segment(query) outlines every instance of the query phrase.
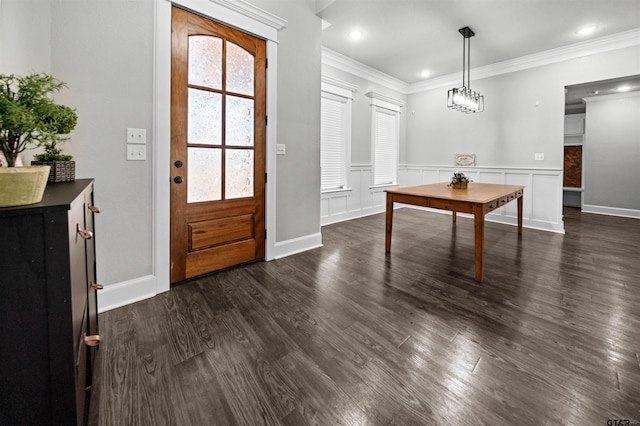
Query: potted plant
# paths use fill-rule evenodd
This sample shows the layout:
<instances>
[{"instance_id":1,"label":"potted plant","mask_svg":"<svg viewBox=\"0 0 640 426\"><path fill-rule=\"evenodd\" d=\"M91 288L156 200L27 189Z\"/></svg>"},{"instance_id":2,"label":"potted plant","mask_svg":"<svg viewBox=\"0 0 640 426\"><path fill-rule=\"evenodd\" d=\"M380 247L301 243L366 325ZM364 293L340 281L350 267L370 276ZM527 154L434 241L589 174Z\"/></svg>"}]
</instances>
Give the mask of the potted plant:
<instances>
[{"instance_id":1,"label":"potted plant","mask_svg":"<svg viewBox=\"0 0 640 426\"><path fill-rule=\"evenodd\" d=\"M26 76L21 76L0 74L0 152L6 162L6 167L0 167L0 207L37 203L41 200L50 170L50 166L15 167L20 153L26 149L51 144L56 148L56 144L64 140L60 135L69 133L75 126L77 115L72 109L55 103L51 96L66 85L48 74L33 74Z\"/></svg>"},{"instance_id":2,"label":"potted plant","mask_svg":"<svg viewBox=\"0 0 640 426\"><path fill-rule=\"evenodd\" d=\"M469 182L473 181L470 179L461 172L454 172L454 174L450 182L447 186L456 189L467 189L468 185Z\"/></svg>"},{"instance_id":3,"label":"potted plant","mask_svg":"<svg viewBox=\"0 0 640 426\"><path fill-rule=\"evenodd\" d=\"M75 178L75 161L72 161L72 155L63 154L58 144L67 141L69 137L63 136L71 132L76 125L77 121L77 114L70 108L63 105L56 105L49 118L49 123L50 133L47 138L43 139L40 145L44 148L44 152L34 155L35 161L31 161L31 165L49 165L51 168L48 181L51 182L73 181Z\"/></svg>"}]
</instances>

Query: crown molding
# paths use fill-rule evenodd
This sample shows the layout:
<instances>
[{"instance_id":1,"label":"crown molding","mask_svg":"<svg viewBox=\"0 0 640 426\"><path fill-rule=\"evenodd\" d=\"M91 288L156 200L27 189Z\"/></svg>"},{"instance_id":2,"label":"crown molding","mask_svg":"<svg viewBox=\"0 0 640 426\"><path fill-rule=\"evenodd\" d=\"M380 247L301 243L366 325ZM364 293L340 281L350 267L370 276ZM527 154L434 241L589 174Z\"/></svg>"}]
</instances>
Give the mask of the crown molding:
<instances>
[{"instance_id":1,"label":"crown molding","mask_svg":"<svg viewBox=\"0 0 640 426\"><path fill-rule=\"evenodd\" d=\"M322 63L365 79L371 82L382 85L393 90L406 94L409 87L409 84L350 58L323 46L322 49Z\"/></svg>"},{"instance_id":2,"label":"crown molding","mask_svg":"<svg viewBox=\"0 0 640 426\"><path fill-rule=\"evenodd\" d=\"M640 28L631 30L587 41L577 43L546 51L488 65L471 69L475 80L551 64L604 52L640 45ZM408 93L413 93L458 83L462 78L462 73L456 73L411 84Z\"/></svg>"},{"instance_id":3,"label":"crown molding","mask_svg":"<svg viewBox=\"0 0 640 426\"><path fill-rule=\"evenodd\" d=\"M475 80L523 70L604 52L640 45L640 28L630 30L546 51L471 69ZM462 79L462 73L460 72L433 78L411 84L402 81L329 49L322 47L322 63L367 79L374 83L380 84L404 94L411 94L459 83Z\"/></svg>"}]
</instances>

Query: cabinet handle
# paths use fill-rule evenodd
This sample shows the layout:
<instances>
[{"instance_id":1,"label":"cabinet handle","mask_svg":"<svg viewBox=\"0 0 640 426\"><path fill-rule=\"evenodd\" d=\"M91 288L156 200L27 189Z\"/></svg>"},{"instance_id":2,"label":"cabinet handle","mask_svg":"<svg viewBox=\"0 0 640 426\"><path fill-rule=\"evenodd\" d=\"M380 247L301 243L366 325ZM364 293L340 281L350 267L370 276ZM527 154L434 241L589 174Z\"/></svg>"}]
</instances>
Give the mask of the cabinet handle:
<instances>
[{"instance_id":1,"label":"cabinet handle","mask_svg":"<svg viewBox=\"0 0 640 426\"><path fill-rule=\"evenodd\" d=\"M88 209L92 212L97 214L100 213L99 209L96 207L92 205L88 205Z\"/></svg>"},{"instance_id":2,"label":"cabinet handle","mask_svg":"<svg viewBox=\"0 0 640 426\"><path fill-rule=\"evenodd\" d=\"M103 289L103 285L97 283L91 282L90 287L90 288L95 290L99 290Z\"/></svg>"},{"instance_id":3,"label":"cabinet handle","mask_svg":"<svg viewBox=\"0 0 640 426\"><path fill-rule=\"evenodd\" d=\"M81 228L79 224L77 224L77 232L80 236L82 238L86 240L88 240L92 238L93 237L93 233L84 229Z\"/></svg>"},{"instance_id":4,"label":"cabinet handle","mask_svg":"<svg viewBox=\"0 0 640 426\"><path fill-rule=\"evenodd\" d=\"M99 335L91 335L87 336L86 333L83 333L83 343L88 346L93 347L95 347L99 345L101 340Z\"/></svg>"}]
</instances>

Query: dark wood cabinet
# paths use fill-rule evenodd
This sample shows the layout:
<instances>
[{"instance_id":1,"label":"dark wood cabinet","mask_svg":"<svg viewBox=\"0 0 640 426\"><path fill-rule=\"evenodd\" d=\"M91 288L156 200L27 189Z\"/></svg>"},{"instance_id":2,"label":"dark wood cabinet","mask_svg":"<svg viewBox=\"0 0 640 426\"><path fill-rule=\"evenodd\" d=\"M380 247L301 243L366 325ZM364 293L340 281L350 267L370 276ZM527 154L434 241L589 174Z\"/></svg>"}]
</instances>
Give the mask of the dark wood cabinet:
<instances>
[{"instance_id":1,"label":"dark wood cabinet","mask_svg":"<svg viewBox=\"0 0 640 426\"><path fill-rule=\"evenodd\" d=\"M0 424L85 424L87 419L94 358L99 340L98 331L96 271L94 237L94 216L97 212L93 200L93 179L81 179L70 182L49 183L41 203L20 207L0 208Z\"/></svg>"}]
</instances>

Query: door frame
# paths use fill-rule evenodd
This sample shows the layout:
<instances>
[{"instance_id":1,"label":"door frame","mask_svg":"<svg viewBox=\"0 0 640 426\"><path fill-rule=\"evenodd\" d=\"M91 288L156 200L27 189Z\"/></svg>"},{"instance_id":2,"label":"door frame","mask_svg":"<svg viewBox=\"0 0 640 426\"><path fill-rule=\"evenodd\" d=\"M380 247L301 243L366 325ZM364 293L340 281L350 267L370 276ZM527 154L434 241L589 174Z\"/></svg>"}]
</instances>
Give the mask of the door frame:
<instances>
[{"instance_id":1,"label":"door frame","mask_svg":"<svg viewBox=\"0 0 640 426\"><path fill-rule=\"evenodd\" d=\"M270 63L266 71L266 111L269 118L266 133L266 171L268 178L265 188L265 228L268 232L265 248L265 260L273 260L275 251L276 169L275 149L277 132L276 102L277 82L277 36L280 29L284 28L286 21L247 3L232 3L225 0L155 0L154 86L153 113L153 135L154 145L152 150L153 160L153 257L152 261L155 283L148 283L156 288L146 290L154 292L148 296L168 291L170 287L170 108L171 86L171 7L175 5L213 20L266 40L266 57Z\"/></svg>"}]
</instances>

